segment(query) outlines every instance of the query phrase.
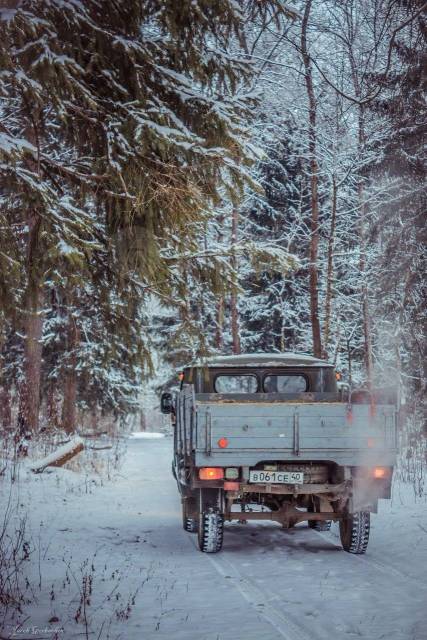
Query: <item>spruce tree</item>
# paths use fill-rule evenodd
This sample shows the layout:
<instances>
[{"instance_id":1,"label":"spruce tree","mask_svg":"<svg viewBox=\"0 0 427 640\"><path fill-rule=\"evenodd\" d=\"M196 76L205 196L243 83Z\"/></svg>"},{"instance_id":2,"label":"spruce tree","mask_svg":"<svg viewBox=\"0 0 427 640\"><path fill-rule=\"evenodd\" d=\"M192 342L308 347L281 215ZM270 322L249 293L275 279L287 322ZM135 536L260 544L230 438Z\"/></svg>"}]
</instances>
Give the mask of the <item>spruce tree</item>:
<instances>
[{"instance_id":1,"label":"spruce tree","mask_svg":"<svg viewBox=\"0 0 427 640\"><path fill-rule=\"evenodd\" d=\"M378 279L377 302L382 323L382 358L388 370L402 377L399 381L407 398L406 403L410 429L416 429L422 424L426 435L426 410L425 395L427 380L427 358L425 337L426 263L425 248L427 241L425 215L427 204L425 185L427 173L425 157L426 130L425 126L427 75L427 23L424 3L420 0L399 0L400 20L406 21L413 17L411 28L399 34L392 51L396 61L390 74L376 78L382 85L382 92L371 108L383 116L390 133L378 163L373 169L373 175L385 175L386 179L397 181L394 200L381 214L371 232L380 238L383 250L378 261Z\"/></svg>"},{"instance_id":2,"label":"spruce tree","mask_svg":"<svg viewBox=\"0 0 427 640\"><path fill-rule=\"evenodd\" d=\"M114 264L126 281L131 273L140 279L140 286L170 293L170 273L175 261L161 251L165 247L178 254L191 244L191 230L212 203L218 202L221 189L233 197L242 187L242 171L247 158L243 116L248 115L254 96L243 87L252 70L243 52L229 55L230 39L244 48L243 20L238 4L227 0L210 3L200 0L177 3L157 0L85 0L81 2L50 0L23 0L17 8L0 10L1 113L2 213L19 255L13 281L9 277L1 291L19 290L17 304L19 329L25 335L20 418L23 427L37 429L42 361L43 320L47 303L46 283L62 288L70 275L78 273L81 285L89 279L92 255L105 250L104 239L119 258ZM2 236L0 249L10 262L8 239ZM74 282L66 297L72 309ZM2 296L5 314L11 301ZM127 300L126 286L117 294ZM2 270L10 269L3 261Z\"/></svg>"}]
</instances>

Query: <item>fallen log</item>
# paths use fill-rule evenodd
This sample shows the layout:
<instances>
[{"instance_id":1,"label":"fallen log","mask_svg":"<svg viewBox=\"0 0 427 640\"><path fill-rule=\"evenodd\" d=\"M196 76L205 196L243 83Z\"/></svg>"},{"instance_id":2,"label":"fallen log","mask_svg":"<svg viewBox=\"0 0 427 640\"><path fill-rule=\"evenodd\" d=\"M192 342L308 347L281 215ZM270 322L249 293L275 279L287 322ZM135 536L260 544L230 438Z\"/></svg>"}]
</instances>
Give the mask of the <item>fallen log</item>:
<instances>
[{"instance_id":1,"label":"fallen log","mask_svg":"<svg viewBox=\"0 0 427 640\"><path fill-rule=\"evenodd\" d=\"M113 445L107 445L103 446L87 446L88 449L96 451L107 450L111 450L113 447Z\"/></svg>"},{"instance_id":2,"label":"fallen log","mask_svg":"<svg viewBox=\"0 0 427 640\"><path fill-rule=\"evenodd\" d=\"M62 466L84 449L84 444L81 438L77 437L72 440L44 458L38 461L35 461L31 466L31 470L35 473L42 473L46 467L60 467Z\"/></svg>"},{"instance_id":3,"label":"fallen log","mask_svg":"<svg viewBox=\"0 0 427 640\"><path fill-rule=\"evenodd\" d=\"M96 432L79 432L79 436L82 438L95 439L108 434L108 432L106 431L100 431Z\"/></svg>"}]
</instances>

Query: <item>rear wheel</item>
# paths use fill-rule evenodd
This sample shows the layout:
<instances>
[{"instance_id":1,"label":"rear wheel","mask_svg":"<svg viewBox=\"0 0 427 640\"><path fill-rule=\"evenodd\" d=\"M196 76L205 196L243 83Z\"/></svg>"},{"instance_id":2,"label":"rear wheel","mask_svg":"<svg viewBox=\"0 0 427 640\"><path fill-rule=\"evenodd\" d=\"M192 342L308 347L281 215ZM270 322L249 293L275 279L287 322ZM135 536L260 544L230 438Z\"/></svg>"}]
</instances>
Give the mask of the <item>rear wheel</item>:
<instances>
[{"instance_id":1,"label":"rear wheel","mask_svg":"<svg viewBox=\"0 0 427 640\"><path fill-rule=\"evenodd\" d=\"M199 547L202 552L209 553L216 553L220 551L222 547L223 539L224 519L221 514L212 512L204 512L200 517L198 529L198 537Z\"/></svg>"},{"instance_id":2,"label":"rear wheel","mask_svg":"<svg viewBox=\"0 0 427 640\"><path fill-rule=\"evenodd\" d=\"M195 497L182 497L182 513L183 527L185 531L192 533L196 533L198 530L198 517L197 503Z\"/></svg>"},{"instance_id":3,"label":"rear wheel","mask_svg":"<svg viewBox=\"0 0 427 640\"><path fill-rule=\"evenodd\" d=\"M329 531L331 527L331 522L333 521L327 520L322 521L316 520L309 520L308 523L309 527L316 531Z\"/></svg>"},{"instance_id":4,"label":"rear wheel","mask_svg":"<svg viewBox=\"0 0 427 640\"><path fill-rule=\"evenodd\" d=\"M311 529L318 531L329 531L331 527L331 520L325 520L321 521L317 520L308 520L308 524ZM313 497L313 508L315 512L321 512L322 510L321 506L321 502L318 497Z\"/></svg>"},{"instance_id":5,"label":"rear wheel","mask_svg":"<svg viewBox=\"0 0 427 640\"><path fill-rule=\"evenodd\" d=\"M218 489L201 489L200 492L198 529L198 540L199 548L202 552L209 553L215 553L220 551L222 547L224 527L223 506L223 492Z\"/></svg>"},{"instance_id":6,"label":"rear wheel","mask_svg":"<svg viewBox=\"0 0 427 640\"><path fill-rule=\"evenodd\" d=\"M361 511L352 514L348 514L346 518L340 521L340 538L344 550L350 553L357 554L365 554L368 545L370 528L370 513Z\"/></svg>"}]
</instances>

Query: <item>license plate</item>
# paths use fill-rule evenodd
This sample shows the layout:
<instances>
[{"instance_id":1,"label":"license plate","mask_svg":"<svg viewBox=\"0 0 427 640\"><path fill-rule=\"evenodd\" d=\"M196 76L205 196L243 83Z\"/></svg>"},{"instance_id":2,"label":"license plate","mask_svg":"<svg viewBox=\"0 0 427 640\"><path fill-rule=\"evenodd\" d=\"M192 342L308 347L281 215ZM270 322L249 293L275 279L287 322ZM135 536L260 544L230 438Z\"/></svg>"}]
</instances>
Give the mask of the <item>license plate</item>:
<instances>
[{"instance_id":1,"label":"license plate","mask_svg":"<svg viewBox=\"0 0 427 640\"><path fill-rule=\"evenodd\" d=\"M258 483L266 483L289 484L303 484L304 480L304 474L301 472L285 472L273 471L253 470L249 470L249 482Z\"/></svg>"}]
</instances>

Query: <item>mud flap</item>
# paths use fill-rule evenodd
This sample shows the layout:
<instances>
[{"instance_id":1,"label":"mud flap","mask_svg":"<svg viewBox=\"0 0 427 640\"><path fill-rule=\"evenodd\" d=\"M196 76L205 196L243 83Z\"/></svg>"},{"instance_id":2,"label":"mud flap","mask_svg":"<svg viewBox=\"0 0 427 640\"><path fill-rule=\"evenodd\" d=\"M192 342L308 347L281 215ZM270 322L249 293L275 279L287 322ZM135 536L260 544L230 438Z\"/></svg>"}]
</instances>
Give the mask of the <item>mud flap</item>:
<instances>
[{"instance_id":1,"label":"mud flap","mask_svg":"<svg viewBox=\"0 0 427 640\"><path fill-rule=\"evenodd\" d=\"M384 493L384 487L368 479L362 479L355 478L353 481L352 495L349 502L349 513L364 512L370 512L377 513L378 509L378 499L382 497L387 497Z\"/></svg>"}]
</instances>

